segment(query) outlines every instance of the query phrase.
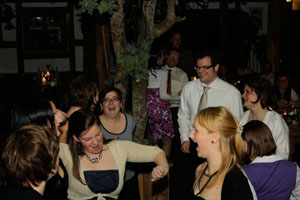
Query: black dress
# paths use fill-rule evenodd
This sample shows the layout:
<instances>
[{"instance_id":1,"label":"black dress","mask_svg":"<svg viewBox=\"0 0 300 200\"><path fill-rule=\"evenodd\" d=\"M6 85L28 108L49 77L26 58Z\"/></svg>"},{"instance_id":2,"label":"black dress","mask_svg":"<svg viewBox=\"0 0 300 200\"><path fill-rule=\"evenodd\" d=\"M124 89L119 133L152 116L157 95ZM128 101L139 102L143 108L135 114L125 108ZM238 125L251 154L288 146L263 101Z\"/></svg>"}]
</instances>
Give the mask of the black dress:
<instances>
[{"instance_id":1,"label":"black dress","mask_svg":"<svg viewBox=\"0 0 300 200\"><path fill-rule=\"evenodd\" d=\"M64 173L64 177L61 177L58 173L55 175L47 182L43 197L44 197L45 200L67 200L68 178L68 174L60 158L59 161L59 166L63 169Z\"/></svg>"}]
</instances>

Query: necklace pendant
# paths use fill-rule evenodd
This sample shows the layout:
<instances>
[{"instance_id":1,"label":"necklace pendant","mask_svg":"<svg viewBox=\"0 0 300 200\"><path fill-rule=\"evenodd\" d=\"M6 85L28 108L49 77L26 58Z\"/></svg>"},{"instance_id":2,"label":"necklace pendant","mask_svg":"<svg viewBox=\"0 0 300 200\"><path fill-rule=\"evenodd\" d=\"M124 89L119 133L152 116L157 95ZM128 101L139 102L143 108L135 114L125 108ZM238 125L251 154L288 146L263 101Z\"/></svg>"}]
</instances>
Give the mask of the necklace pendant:
<instances>
[{"instance_id":1,"label":"necklace pendant","mask_svg":"<svg viewBox=\"0 0 300 200\"><path fill-rule=\"evenodd\" d=\"M96 164L100 161L96 158L92 158L91 160L92 164Z\"/></svg>"},{"instance_id":2,"label":"necklace pendant","mask_svg":"<svg viewBox=\"0 0 300 200\"><path fill-rule=\"evenodd\" d=\"M92 158L85 153L85 155L88 161L89 161L93 164L95 164L99 163L99 162L102 157L102 149L97 156L96 158Z\"/></svg>"}]
</instances>

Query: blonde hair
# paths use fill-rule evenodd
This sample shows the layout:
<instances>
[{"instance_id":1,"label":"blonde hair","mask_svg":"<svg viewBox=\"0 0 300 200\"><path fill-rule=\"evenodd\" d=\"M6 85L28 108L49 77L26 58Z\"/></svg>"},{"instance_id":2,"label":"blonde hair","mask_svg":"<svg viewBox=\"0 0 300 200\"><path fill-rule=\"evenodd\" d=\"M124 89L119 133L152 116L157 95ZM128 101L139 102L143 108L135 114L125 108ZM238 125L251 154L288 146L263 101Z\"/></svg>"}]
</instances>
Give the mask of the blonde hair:
<instances>
[{"instance_id":1,"label":"blonde hair","mask_svg":"<svg viewBox=\"0 0 300 200\"><path fill-rule=\"evenodd\" d=\"M207 129L209 133L215 132L219 133L220 137L220 147L222 163L214 179L208 184L206 188L209 188L217 185L223 183L226 174L235 166L240 167L239 163L241 159L242 149L243 151L243 142L241 137L238 133L240 128L239 129L239 124L237 120L233 115L227 108L223 107L209 107L198 112L195 118L200 125ZM198 187L200 175L196 177L194 187Z\"/></svg>"}]
</instances>

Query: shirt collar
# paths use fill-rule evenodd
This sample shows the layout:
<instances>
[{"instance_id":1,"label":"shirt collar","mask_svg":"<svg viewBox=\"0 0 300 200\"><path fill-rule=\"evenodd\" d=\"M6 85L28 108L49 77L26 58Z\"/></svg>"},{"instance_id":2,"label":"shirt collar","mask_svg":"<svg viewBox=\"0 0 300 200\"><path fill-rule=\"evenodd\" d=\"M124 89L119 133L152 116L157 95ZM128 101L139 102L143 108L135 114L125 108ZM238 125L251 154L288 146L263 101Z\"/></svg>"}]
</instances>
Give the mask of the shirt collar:
<instances>
[{"instance_id":1,"label":"shirt collar","mask_svg":"<svg viewBox=\"0 0 300 200\"><path fill-rule=\"evenodd\" d=\"M167 70L171 70L172 71L176 70L176 66L175 66L172 68L171 68L166 65L165 65Z\"/></svg>"},{"instance_id":2,"label":"shirt collar","mask_svg":"<svg viewBox=\"0 0 300 200\"><path fill-rule=\"evenodd\" d=\"M285 159L283 158L279 155L275 155L277 154L273 155L260 157L256 157L251 163L251 164L254 163L260 163L273 162Z\"/></svg>"},{"instance_id":3,"label":"shirt collar","mask_svg":"<svg viewBox=\"0 0 300 200\"><path fill-rule=\"evenodd\" d=\"M218 76L217 76L215 80L209 85L207 85L204 83L200 81L203 87L204 86L210 86L208 87L213 88L217 87L218 83L220 82Z\"/></svg>"}]
</instances>

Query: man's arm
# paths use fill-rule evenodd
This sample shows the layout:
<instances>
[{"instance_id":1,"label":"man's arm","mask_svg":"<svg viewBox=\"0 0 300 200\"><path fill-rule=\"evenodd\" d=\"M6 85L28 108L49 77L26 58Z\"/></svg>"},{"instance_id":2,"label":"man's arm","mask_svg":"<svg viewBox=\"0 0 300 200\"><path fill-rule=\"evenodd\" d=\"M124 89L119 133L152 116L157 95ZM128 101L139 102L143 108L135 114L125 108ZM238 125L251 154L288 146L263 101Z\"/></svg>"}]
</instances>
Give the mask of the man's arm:
<instances>
[{"instance_id":1,"label":"man's arm","mask_svg":"<svg viewBox=\"0 0 300 200\"><path fill-rule=\"evenodd\" d=\"M178 120L180 136L182 147L183 152L188 153L189 153L189 136L188 136L190 129L189 131L192 122L191 122L188 105L188 87L185 86L181 94L181 100L179 109L178 114Z\"/></svg>"}]
</instances>

